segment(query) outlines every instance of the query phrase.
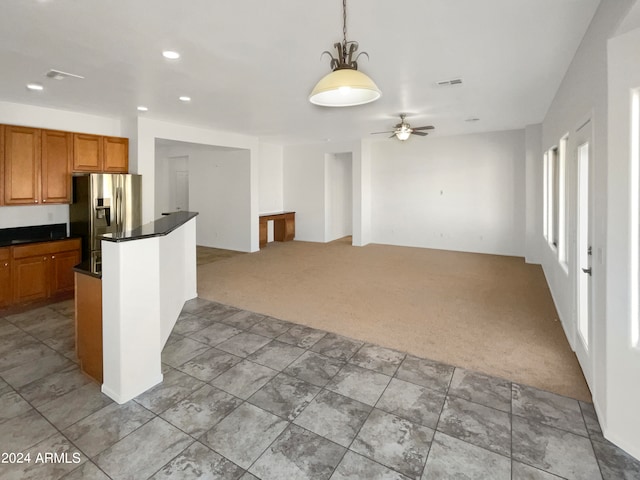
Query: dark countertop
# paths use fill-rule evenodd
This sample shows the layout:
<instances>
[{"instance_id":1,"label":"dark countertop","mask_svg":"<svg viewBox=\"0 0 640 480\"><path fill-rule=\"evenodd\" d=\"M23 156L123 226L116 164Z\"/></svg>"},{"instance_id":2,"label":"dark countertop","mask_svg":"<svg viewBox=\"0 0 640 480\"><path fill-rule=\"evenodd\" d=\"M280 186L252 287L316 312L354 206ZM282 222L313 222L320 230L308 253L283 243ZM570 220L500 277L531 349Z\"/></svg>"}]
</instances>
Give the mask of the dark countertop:
<instances>
[{"instance_id":1,"label":"dark countertop","mask_svg":"<svg viewBox=\"0 0 640 480\"><path fill-rule=\"evenodd\" d=\"M102 236L103 241L119 242L136 240L167 235L199 214L195 212L180 211L172 213L147 224L143 225L132 230L123 232L106 234Z\"/></svg>"},{"instance_id":2,"label":"dark countertop","mask_svg":"<svg viewBox=\"0 0 640 480\"><path fill-rule=\"evenodd\" d=\"M75 272L91 276L98 278L101 278L101 272L96 269L95 265L92 266L91 260L86 260L81 263L75 266L73 269Z\"/></svg>"},{"instance_id":3,"label":"dark countertop","mask_svg":"<svg viewBox=\"0 0 640 480\"><path fill-rule=\"evenodd\" d=\"M56 241L67 240L75 238L81 238L79 237L71 236L69 237L38 239L1 240L0 241L0 247L8 247L13 246L30 244Z\"/></svg>"},{"instance_id":4,"label":"dark countertop","mask_svg":"<svg viewBox=\"0 0 640 480\"><path fill-rule=\"evenodd\" d=\"M0 247L4 247L16 245L68 239L74 237L67 237L67 225L63 223L61 224L55 224L8 228L0 229Z\"/></svg>"}]
</instances>

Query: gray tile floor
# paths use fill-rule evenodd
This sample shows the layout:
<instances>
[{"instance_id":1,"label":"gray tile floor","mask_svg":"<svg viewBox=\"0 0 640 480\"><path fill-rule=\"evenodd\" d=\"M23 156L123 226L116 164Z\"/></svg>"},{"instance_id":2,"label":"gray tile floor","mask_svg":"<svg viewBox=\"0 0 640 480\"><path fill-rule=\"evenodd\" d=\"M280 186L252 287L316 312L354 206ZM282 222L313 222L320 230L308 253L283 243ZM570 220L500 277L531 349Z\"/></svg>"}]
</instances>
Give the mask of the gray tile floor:
<instances>
[{"instance_id":1,"label":"gray tile floor","mask_svg":"<svg viewBox=\"0 0 640 480\"><path fill-rule=\"evenodd\" d=\"M122 406L100 393L100 387L79 372L74 356L72 305L69 301L0 319L0 453L0 479L190 479L378 479L603 480L640 479L640 464L604 439L592 405L501 379L493 378L333 334L198 299L188 302L163 352L163 383Z\"/></svg>"}]
</instances>

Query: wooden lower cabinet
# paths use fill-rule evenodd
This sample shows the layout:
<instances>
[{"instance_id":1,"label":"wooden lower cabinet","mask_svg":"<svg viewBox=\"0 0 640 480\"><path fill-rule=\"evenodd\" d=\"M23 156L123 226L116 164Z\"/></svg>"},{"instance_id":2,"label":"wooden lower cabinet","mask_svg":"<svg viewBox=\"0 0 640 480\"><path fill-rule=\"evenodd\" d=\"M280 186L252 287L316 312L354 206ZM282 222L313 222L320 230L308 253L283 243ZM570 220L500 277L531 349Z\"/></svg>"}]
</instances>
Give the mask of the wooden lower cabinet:
<instances>
[{"instance_id":1,"label":"wooden lower cabinet","mask_svg":"<svg viewBox=\"0 0 640 480\"><path fill-rule=\"evenodd\" d=\"M10 248L0 248L0 309L10 305L12 301L11 280L11 255Z\"/></svg>"},{"instance_id":2,"label":"wooden lower cabinet","mask_svg":"<svg viewBox=\"0 0 640 480\"><path fill-rule=\"evenodd\" d=\"M40 300L61 297L74 291L74 276L73 267L81 261L81 252L80 239L65 240L36 243L12 248L11 281L12 303L19 304Z\"/></svg>"},{"instance_id":3,"label":"wooden lower cabinet","mask_svg":"<svg viewBox=\"0 0 640 480\"><path fill-rule=\"evenodd\" d=\"M13 303L17 304L44 299L48 298L47 266L48 268L47 256L37 255L18 259L13 261L12 275L13 285Z\"/></svg>"},{"instance_id":4,"label":"wooden lower cabinet","mask_svg":"<svg viewBox=\"0 0 640 480\"><path fill-rule=\"evenodd\" d=\"M103 382L103 357L102 334L102 292L101 279L90 275L75 272L75 315L76 337L76 354L79 360L81 370L99 382Z\"/></svg>"},{"instance_id":5,"label":"wooden lower cabinet","mask_svg":"<svg viewBox=\"0 0 640 480\"><path fill-rule=\"evenodd\" d=\"M81 260L81 255L79 250L75 250L58 253L51 256L49 283L50 292L50 296L56 296L67 293L72 293L74 290L74 282L73 267L79 264Z\"/></svg>"}]
</instances>

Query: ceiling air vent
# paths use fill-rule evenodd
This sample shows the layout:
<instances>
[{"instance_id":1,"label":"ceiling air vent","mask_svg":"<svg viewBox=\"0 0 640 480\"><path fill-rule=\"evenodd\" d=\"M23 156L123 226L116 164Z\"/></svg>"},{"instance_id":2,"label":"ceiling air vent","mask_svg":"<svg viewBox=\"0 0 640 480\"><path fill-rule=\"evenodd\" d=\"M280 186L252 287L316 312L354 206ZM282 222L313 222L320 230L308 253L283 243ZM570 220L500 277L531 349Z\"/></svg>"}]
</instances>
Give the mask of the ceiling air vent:
<instances>
[{"instance_id":1,"label":"ceiling air vent","mask_svg":"<svg viewBox=\"0 0 640 480\"><path fill-rule=\"evenodd\" d=\"M85 77L78 75L53 69L51 69L46 73L46 77L51 78L57 80L62 80L66 78L73 78L84 79Z\"/></svg>"},{"instance_id":2,"label":"ceiling air vent","mask_svg":"<svg viewBox=\"0 0 640 480\"><path fill-rule=\"evenodd\" d=\"M462 84L462 79L460 78L456 78L454 79L446 80L437 82L437 85L441 87L449 86L458 85Z\"/></svg>"}]
</instances>

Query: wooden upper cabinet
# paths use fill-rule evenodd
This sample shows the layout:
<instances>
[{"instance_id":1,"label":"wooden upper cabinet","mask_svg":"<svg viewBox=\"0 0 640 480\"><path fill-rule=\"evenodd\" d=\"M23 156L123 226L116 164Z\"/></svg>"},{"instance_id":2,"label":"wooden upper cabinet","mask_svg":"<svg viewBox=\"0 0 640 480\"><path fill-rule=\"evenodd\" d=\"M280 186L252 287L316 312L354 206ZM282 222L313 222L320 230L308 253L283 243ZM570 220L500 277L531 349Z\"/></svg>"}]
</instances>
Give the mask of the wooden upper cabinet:
<instances>
[{"instance_id":1,"label":"wooden upper cabinet","mask_svg":"<svg viewBox=\"0 0 640 480\"><path fill-rule=\"evenodd\" d=\"M41 151L42 203L71 203L71 172L73 157L73 137L71 133L62 131L42 130L41 135L42 144Z\"/></svg>"},{"instance_id":2,"label":"wooden upper cabinet","mask_svg":"<svg viewBox=\"0 0 640 480\"><path fill-rule=\"evenodd\" d=\"M103 148L102 139L103 137L96 135L73 133L73 172L101 172L103 168Z\"/></svg>"},{"instance_id":3,"label":"wooden upper cabinet","mask_svg":"<svg viewBox=\"0 0 640 480\"><path fill-rule=\"evenodd\" d=\"M72 170L75 172L91 172L98 173L102 172L115 173L128 173L128 138L112 137L75 133L73 136L73 165Z\"/></svg>"},{"instance_id":4,"label":"wooden upper cabinet","mask_svg":"<svg viewBox=\"0 0 640 480\"><path fill-rule=\"evenodd\" d=\"M104 156L103 171L111 173L128 173L128 138L112 137L103 137L103 148Z\"/></svg>"},{"instance_id":5,"label":"wooden upper cabinet","mask_svg":"<svg viewBox=\"0 0 640 480\"><path fill-rule=\"evenodd\" d=\"M40 203L40 154L41 150L40 137L40 129L4 125L4 176L3 180L4 186L4 205L36 204Z\"/></svg>"}]
</instances>

